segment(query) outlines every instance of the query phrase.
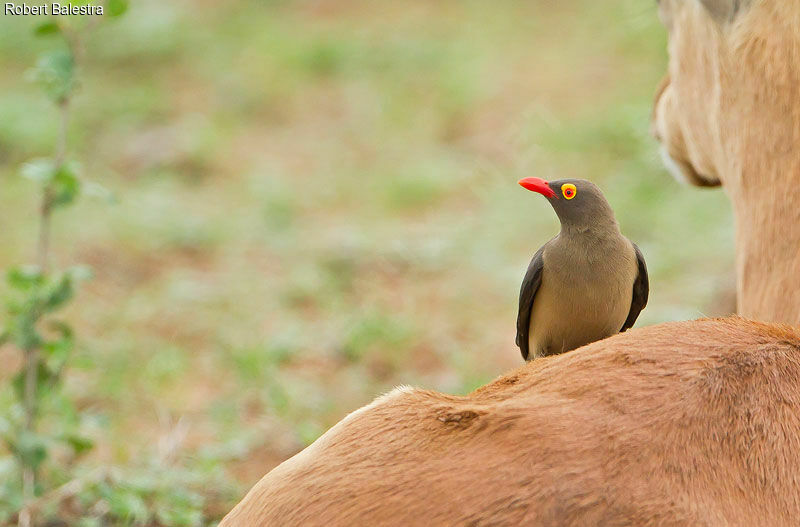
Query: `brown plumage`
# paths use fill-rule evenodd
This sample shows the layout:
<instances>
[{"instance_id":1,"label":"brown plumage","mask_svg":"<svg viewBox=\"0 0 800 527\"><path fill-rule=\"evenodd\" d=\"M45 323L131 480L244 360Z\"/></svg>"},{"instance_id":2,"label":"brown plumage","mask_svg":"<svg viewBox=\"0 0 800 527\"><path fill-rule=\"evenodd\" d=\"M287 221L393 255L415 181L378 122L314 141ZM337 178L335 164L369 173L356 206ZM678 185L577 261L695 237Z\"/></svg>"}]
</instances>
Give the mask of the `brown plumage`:
<instances>
[{"instance_id":1,"label":"brown plumage","mask_svg":"<svg viewBox=\"0 0 800 527\"><path fill-rule=\"evenodd\" d=\"M561 222L561 232L536 252L521 285L516 341L525 360L565 352L630 328L647 302L649 286L646 264L639 249L622 235L612 209L598 187L586 180L572 179L549 182L536 178L525 178L519 182L524 187L544 195L552 205Z\"/></svg>"}]
</instances>

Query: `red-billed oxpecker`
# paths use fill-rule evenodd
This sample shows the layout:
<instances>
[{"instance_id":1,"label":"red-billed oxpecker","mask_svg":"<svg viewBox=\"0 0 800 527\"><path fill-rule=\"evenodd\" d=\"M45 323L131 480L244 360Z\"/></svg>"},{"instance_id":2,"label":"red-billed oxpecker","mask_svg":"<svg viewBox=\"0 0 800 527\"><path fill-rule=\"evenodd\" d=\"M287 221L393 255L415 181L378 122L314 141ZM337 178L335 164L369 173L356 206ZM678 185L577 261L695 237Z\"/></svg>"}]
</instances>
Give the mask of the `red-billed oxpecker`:
<instances>
[{"instance_id":1,"label":"red-billed oxpecker","mask_svg":"<svg viewBox=\"0 0 800 527\"><path fill-rule=\"evenodd\" d=\"M557 214L561 224L561 231L535 253L521 285L516 342L525 360L568 351L626 330L632 326L648 301L649 285L646 264L639 248L622 235L612 209L599 188L587 180L567 179L549 182L539 178L530 177L519 180L520 186L545 196Z\"/></svg>"}]
</instances>

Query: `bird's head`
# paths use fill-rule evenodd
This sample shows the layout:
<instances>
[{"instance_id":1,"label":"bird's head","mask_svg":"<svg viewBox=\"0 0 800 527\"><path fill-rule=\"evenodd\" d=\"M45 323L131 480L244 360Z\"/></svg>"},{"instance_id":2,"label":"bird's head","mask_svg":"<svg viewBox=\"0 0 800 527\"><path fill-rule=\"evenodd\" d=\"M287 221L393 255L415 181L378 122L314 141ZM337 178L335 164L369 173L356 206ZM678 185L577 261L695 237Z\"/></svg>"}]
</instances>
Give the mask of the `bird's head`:
<instances>
[{"instance_id":1,"label":"bird's head","mask_svg":"<svg viewBox=\"0 0 800 527\"><path fill-rule=\"evenodd\" d=\"M522 179L518 182L522 187L541 194L547 198L560 220L562 227L583 229L595 227L617 226L613 211L600 189L594 184L587 180L579 179L566 179L549 182L535 177L528 177Z\"/></svg>"}]
</instances>

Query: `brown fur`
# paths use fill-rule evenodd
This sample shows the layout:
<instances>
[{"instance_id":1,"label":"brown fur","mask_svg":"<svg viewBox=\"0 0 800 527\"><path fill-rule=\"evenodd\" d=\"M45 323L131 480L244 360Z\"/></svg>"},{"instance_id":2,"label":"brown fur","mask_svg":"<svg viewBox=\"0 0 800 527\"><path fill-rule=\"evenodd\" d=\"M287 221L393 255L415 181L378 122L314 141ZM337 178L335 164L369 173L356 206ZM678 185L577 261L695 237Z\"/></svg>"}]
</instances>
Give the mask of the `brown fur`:
<instances>
[{"instance_id":1,"label":"brown fur","mask_svg":"<svg viewBox=\"0 0 800 527\"><path fill-rule=\"evenodd\" d=\"M800 324L800 2L784 0L754 0L747 2L728 0L714 0L713 13L734 13L725 3L740 7L733 18L713 16L696 1L661 0L661 14L669 32L669 75L656 98L653 127L655 134L678 168L690 183L701 185L722 184L732 202L736 225L736 245L738 313L761 320Z\"/></svg>"},{"instance_id":2,"label":"brown fur","mask_svg":"<svg viewBox=\"0 0 800 527\"><path fill-rule=\"evenodd\" d=\"M378 525L743 525L796 525L800 512L800 333L796 329L733 318L664 324L626 332L563 355L538 359L463 398L419 389L398 389L348 416L308 448L267 474L223 521L220 527Z\"/></svg>"}]
</instances>

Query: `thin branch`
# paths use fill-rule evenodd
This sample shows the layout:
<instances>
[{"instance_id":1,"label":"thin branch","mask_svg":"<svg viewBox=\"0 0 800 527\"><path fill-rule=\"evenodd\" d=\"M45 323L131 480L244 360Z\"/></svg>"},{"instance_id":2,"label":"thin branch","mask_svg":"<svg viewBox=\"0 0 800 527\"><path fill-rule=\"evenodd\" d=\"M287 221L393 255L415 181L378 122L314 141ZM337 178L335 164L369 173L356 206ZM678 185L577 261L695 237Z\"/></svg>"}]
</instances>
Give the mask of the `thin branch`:
<instances>
[{"instance_id":1,"label":"thin branch","mask_svg":"<svg viewBox=\"0 0 800 527\"><path fill-rule=\"evenodd\" d=\"M24 350L25 369L23 401L25 430L32 433L36 431L38 412L37 402L38 374L40 359L40 350L36 347ZM46 184L42 190L37 251L37 261L41 274L46 275L49 270L49 261L53 200L53 190L51 184ZM59 103L59 131L55 147L54 160L54 170L59 171L66 161L68 138L70 101L71 94L67 94ZM31 505L35 497L36 472L33 467L26 465L22 469L23 499L24 506L19 515L19 527L31 527L33 523L33 510ZM80 39L72 32L66 39L74 60L77 60L76 51L80 49Z\"/></svg>"},{"instance_id":2,"label":"thin branch","mask_svg":"<svg viewBox=\"0 0 800 527\"><path fill-rule=\"evenodd\" d=\"M60 117L60 121L59 134L56 146L56 151L55 162L56 168L60 168L64 164L66 156L67 148L69 117L69 113L71 96L69 95L59 103Z\"/></svg>"},{"instance_id":3,"label":"thin branch","mask_svg":"<svg viewBox=\"0 0 800 527\"><path fill-rule=\"evenodd\" d=\"M46 185L43 190L40 208L39 237L38 235L38 266L43 274L47 274L49 267L49 255L53 191L50 185ZM54 159L54 170L58 171L62 168L66 160L67 144L69 121L70 98L68 97L59 103L60 124Z\"/></svg>"}]
</instances>

